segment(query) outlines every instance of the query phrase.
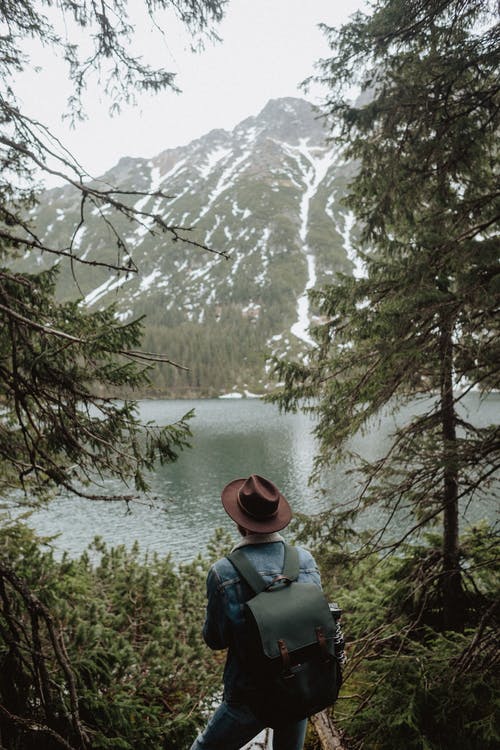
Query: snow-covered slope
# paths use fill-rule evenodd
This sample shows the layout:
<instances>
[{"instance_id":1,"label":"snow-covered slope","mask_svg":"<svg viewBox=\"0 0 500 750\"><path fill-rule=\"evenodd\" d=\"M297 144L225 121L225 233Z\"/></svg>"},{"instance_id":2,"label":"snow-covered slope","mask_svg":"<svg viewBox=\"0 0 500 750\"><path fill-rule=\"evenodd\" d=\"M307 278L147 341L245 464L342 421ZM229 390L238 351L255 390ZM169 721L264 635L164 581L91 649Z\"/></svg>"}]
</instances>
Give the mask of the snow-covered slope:
<instances>
[{"instance_id":1,"label":"snow-covered slope","mask_svg":"<svg viewBox=\"0 0 500 750\"><path fill-rule=\"evenodd\" d=\"M125 241L140 273L116 277L95 269L78 271L78 279L84 302L90 309L116 302L118 318L124 322L146 314L146 349L161 350L192 368L186 376L164 369L155 376L158 389L169 392L215 393L232 388L262 390L266 383L266 361L272 352L299 354L312 344L308 331L312 313L306 291L326 281L337 270L352 270L351 241L352 219L339 202L351 170L327 142L322 124L309 104L302 99L286 98L270 101L259 115L243 120L233 131L215 130L185 146L167 150L150 160L124 158L101 179L125 190L160 192L172 198L153 197L136 199L134 208L160 215L167 223L189 228L189 237L230 255L230 261L150 233L146 219L141 227L118 219L116 228ZM78 196L69 188L47 191L36 218L48 241L63 245L80 220ZM113 239L95 208L91 210L75 244L82 257L111 257ZM67 296L77 294L69 269L61 269L61 292Z\"/></svg>"}]
</instances>

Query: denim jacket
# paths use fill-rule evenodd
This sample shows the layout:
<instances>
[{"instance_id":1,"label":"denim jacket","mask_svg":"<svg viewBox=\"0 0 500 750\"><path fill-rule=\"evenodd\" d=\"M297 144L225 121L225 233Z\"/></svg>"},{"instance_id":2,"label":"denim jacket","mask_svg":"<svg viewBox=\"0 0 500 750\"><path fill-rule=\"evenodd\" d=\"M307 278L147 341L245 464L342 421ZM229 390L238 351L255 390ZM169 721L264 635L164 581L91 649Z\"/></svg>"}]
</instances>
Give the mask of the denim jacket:
<instances>
[{"instance_id":1,"label":"denim jacket","mask_svg":"<svg viewBox=\"0 0 500 750\"><path fill-rule=\"evenodd\" d=\"M244 625L244 602L251 597L252 591L227 558L222 558L213 565L207 577L207 608L203 634L206 643L212 650L228 649L224 673L224 696L227 701L244 699L245 694L255 688L243 667L241 648L241 637ZM268 534L249 534L235 548L243 547L251 563L268 582L282 572L284 560L284 539L278 533ZM320 575L312 554L298 546L300 571L298 581L306 583L313 583L321 587Z\"/></svg>"}]
</instances>

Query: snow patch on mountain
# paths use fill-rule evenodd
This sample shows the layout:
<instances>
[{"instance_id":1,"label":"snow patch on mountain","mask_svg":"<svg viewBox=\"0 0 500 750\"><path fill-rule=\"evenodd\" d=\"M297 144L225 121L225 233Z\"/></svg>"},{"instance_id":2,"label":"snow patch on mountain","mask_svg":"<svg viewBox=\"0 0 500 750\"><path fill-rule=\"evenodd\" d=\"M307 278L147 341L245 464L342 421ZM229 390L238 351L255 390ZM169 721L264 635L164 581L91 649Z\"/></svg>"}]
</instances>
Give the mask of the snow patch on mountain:
<instances>
[{"instance_id":1,"label":"snow patch on mountain","mask_svg":"<svg viewBox=\"0 0 500 750\"><path fill-rule=\"evenodd\" d=\"M120 321L122 323L126 321L127 319L133 315L133 310L131 309L124 310L126 311L116 313L116 319Z\"/></svg>"},{"instance_id":2,"label":"snow patch on mountain","mask_svg":"<svg viewBox=\"0 0 500 750\"><path fill-rule=\"evenodd\" d=\"M162 275L160 269L154 269L151 273L141 279L139 287L140 292L144 292L148 290L152 286L154 282L158 277Z\"/></svg>"},{"instance_id":3,"label":"snow patch on mountain","mask_svg":"<svg viewBox=\"0 0 500 750\"><path fill-rule=\"evenodd\" d=\"M307 265L307 279L304 291L299 298L297 304L297 321L291 326L291 333L309 345L314 346L315 342L310 336L308 331L310 323L310 308L308 292L316 285L316 263L315 256L307 242L310 204L326 175L331 163L331 152L322 150L318 153L317 147L311 148L308 144L309 138L300 138L298 147L287 144L283 144L285 150L297 161L297 165L301 168L303 182L305 186L300 205L300 223L299 236L306 259ZM303 168L304 161L307 166Z\"/></svg>"},{"instance_id":4,"label":"snow patch on mountain","mask_svg":"<svg viewBox=\"0 0 500 750\"><path fill-rule=\"evenodd\" d=\"M256 243L256 249L260 250L261 263L262 269L257 277L257 283L260 285L264 285L269 267L269 253L267 252L270 235L270 229L265 227L261 238Z\"/></svg>"},{"instance_id":5,"label":"snow patch on mountain","mask_svg":"<svg viewBox=\"0 0 500 750\"><path fill-rule=\"evenodd\" d=\"M351 234L355 221L354 213L351 211L343 215L344 224L342 234L345 248L348 259L353 263L353 276L356 278L362 278L367 276L366 266L362 259L356 252L352 245L351 238Z\"/></svg>"},{"instance_id":6,"label":"snow patch on mountain","mask_svg":"<svg viewBox=\"0 0 500 750\"><path fill-rule=\"evenodd\" d=\"M248 160L251 155L251 151L245 151L239 158L235 159L229 167L223 170L223 172L214 189L209 196L208 202L198 215L198 218L201 219L205 216L219 197L233 185L240 166L244 161Z\"/></svg>"},{"instance_id":7,"label":"snow patch on mountain","mask_svg":"<svg viewBox=\"0 0 500 750\"><path fill-rule=\"evenodd\" d=\"M219 146L207 153L204 164L197 168L202 179L207 179L216 165L227 157L231 155L232 152L230 147L225 147Z\"/></svg>"},{"instance_id":8,"label":"snow patch on mountain","mask_svg":"<svg viewBox=\"0 0 500 750\"><path fill-rule=\"evenodd\" d=\"M86 226L79 226L76 232L73 237L72 248L73 252L80 249L82 241L87 230ZM80 256L80 260L84 260L87 255L88 249Z\"/></svg>"},{"instance_id":9,"label":"snow patch on mountain","mask_svg":"<svg viewBox=\"0 0 500 750\"><path fill-rule=\"evenodd\" d=\"M84 297L82 304L86 306L94 305L97 302L109 292L116 290L130 280L131 276L132 275L126 274L121 276L109 278L102 284Z\"/></svg>"}]
</instances>

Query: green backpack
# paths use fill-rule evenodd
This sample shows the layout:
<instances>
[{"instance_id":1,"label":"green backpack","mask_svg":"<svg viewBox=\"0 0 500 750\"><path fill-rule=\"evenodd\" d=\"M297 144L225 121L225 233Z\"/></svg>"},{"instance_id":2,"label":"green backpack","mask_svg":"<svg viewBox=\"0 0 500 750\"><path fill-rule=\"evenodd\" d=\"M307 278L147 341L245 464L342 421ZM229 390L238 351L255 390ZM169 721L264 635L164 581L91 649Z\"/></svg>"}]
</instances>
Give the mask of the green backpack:
<instances>
[{"instance_id":1,"label":"green backpack","mask_svg":"<svg viewBox=\"0 0 500 750\"><path fill-rule=\"evenodd\" d=\"M245 641L240 649L245 655L245 665L255 686L245 697L253 712L269 727L278 727L310 716L333 704L337 698L342 679L340 666L335 647L336 626L328 603L320 588L315 584L298 582L299 570L299 556L296 548L285 545L284 571L268 585L250 562L243 549L236 550L227 557L255 594L245 604Z\"/></svg>"}]
</instances>

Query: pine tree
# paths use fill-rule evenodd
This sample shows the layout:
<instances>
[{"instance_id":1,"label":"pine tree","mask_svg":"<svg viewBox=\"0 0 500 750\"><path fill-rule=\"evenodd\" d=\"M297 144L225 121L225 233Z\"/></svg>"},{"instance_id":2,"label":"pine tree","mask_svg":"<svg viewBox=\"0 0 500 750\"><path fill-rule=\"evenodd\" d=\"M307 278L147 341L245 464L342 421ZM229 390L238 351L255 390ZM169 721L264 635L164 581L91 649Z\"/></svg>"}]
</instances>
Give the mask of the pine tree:
<instances>
[{"instance_id":1,"label":"pine tree","mask_svg":"<svg viewBox=\"0 0 500 750\"><path fill-rule=\"evenodd\" d=\"M28 38L48 46L67 65L74 92L68 105L71 117L83 117L82 95L90 77L96 73L114 111L141 90L156 92L176 85L170 71L156 69L131 52L134 29L129 16L129 0L109 0L100 3L75 0L0 0L0 255L0 488L2 495L34 503L62 486L83 497L95 497L88 486L113 475L138 492L147 489L146 472L157 461L172 461L189 440L188 416L167 427L140 424L134 401L117 402L108 395L118 388L129 391L146 383L150 363L168 358L141 350L141 320L121 326L112 307L89 315L77 302L61 302L56 296L57 263L68 262L78 283L78 267L85 264L123 275L138 271L119 228L126 222L147 223L149 231L194 244L178 227L167 225L161 218L138 209L140 193L128 193L117 186L97 184L44 125L25 115L18 104L13 86L14 74L33 64L22 45ZM83 749L93 746L88 727L99 712L99 695L87 691L79 653L70 653L54 586L45 597L44 576L37 575L35 551L16 560L9 553L9 543L2 542L0 553L0 745L4 748L50 748ZM81 218L63 246L48 245L29 219L44 174L56 175L78 191ZM211 36L227 0L145 0L139 5L155 27L156 13L168 9L198 37ZM102 219L104 247L100 256L87 257L76 241L89 209ZM20 256L43 253L55 261L51 269L38 274L22 273L16 263ZM103 615L82 652L89 665L104 667L111 654L90 653L105 625ZM136 747L134 730L130 741L121 738L118 724L111 739L96 740L96 747ZM133 726L136 716L130 689L124 699ZM5 536L15 550L16 530L7 528ZM157 687L154 714L161 715ZM168 196L158 191L154 198L167 200ZM128 490L117 494L120 499L128 498ZM72 33L85 42L80 47ZM68 600L79 591L68 591Z\"/></svg>"},{"instance_id":2,"label":"pine tree","mask_svg":"<svg viewBox=\"0 0 500 750\"><path fill-rule=\"evenodd\" d=\"M344 145L346 158L355 159L359 169L349 188L348 208L353 211L361 231L360 252L366 268L364 278L339 276L336 283L314 295L325 322L314 331L318 346L311 351L307 365L277 363L277 371L286 384L278 399L284 408L296 408L303 397L314 400L310 407L319 419L316 432L321 442L316 471L345 454L349 439L385 408L396 410L420 396L420 412L396 431L391 448L380 460L362 465L365 481L359 497L360 507L379 502L393 514L410 510L414 519L406 539L442 519L441 567L435 574L445 628L462 628L466 617L466 599L460 565L459 508L490 492L500 458L497 426L479 427L467 421L461 406L464 395L477 388L483 395L499 387L498 310L500 275L495 227L500 211L496 163L498 152L500 51L496 4L485 0L379 0L370 16L358 13L341 30L326 29L334 56L321 62L320 79L331 88L324 112L335 126L337 139ZM347 91L361 83L362 94L354 105L348 101ZM383 529L375 537L383 542ZM397 547L401 539L386 545Z\"/></svg>"},{"instance_id":3,"label":"pine tree","mask_svg":"<svg viewBox=\"0 0 500 750\"><path fill-rule=\"evenodd\" d=\"M113 474L142 490L146 487L144 470L152 467L155 457L169 461L186 443L190 434L186 420L164 429L139 425L133 401L118 404L105 396L120 389L128 393L145 383L151 363L170 359L141 351L141 321L120 325L112 309L89 315L77 304L58 301L55 293L58 263L69 263L78 284L78 268L86 264L122 277L138 271L120 229L124 220L147 223L150 231L196 245L177 227L167 225L160 217L137 209L139 195L122 191L119 187L95 182L44 125L27 116L17 104L14 74L33 64L23 44L27 39L49 46L67 67L74 90L67 107L71 118L84 117L82 98L91 76L98 75L102 91L109 95L111 110L116 112L124 102L133 102L136 91L156 91L176 87L173 73L153 67L141 56L132 54L135 31L129 14L141 10L154 28L157 13L170 9L179 22L192 32L194 40L215 36L214 25L222 16L225 0L143 2L131 9L127 0L98 3L70 0L34 2L30 0L0 0L0 22L6 31L0 38L0 353L0 488L4 491L21 487L29 501L60 485L89 497L83 485L100 476ZM50 246L29 220L44 175L57 175L78 191L81 222L69 232L65 246ZM76 241L89 210L102 218L104 245L99 255L89 257ZM21 273L15 259L40 253L53 258L53 269L37 274ZM157 200L169 197L158 191Z\"/></svg>"}]
</instances>

